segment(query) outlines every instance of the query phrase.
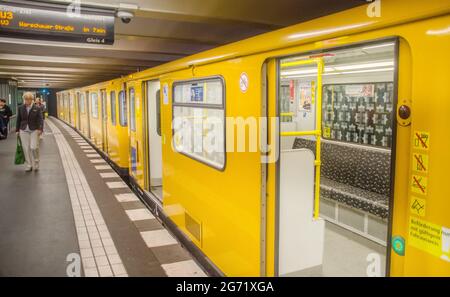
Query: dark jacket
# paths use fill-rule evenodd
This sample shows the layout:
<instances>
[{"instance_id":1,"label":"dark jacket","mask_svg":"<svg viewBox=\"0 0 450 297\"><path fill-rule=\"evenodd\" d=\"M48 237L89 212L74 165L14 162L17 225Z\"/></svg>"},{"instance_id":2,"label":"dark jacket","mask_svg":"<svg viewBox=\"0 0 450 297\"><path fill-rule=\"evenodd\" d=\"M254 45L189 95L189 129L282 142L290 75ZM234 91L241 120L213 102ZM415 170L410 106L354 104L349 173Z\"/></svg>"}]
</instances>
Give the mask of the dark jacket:
<instances>
[{"instance_id":1,"label":"dark jacket","mask_svg":"<svg viewBox=\"0 0 450 297\"><path fill-rule=\"evenodd\" d=\"M4 107L2 108L0 108L0 116L5 122L6 123L8 122L10 117L13 115L12 112L12 111L8 105L4 105Z\"/></svg>"},{"instance_id":2,"label":"dark jacket","mask_svg":"<svg viewBox=\"0 0 450 297\"><path fill-rule=\"evenodd\" d=\"M25 104L23 104L18 108L17 117L16 131L18 132L20 130L25 130L28 124L29 129L33 131L36 130L43 130L43 117L41 109L37 106L33 104L28 114Z\"/></svg>"}]
</instances>

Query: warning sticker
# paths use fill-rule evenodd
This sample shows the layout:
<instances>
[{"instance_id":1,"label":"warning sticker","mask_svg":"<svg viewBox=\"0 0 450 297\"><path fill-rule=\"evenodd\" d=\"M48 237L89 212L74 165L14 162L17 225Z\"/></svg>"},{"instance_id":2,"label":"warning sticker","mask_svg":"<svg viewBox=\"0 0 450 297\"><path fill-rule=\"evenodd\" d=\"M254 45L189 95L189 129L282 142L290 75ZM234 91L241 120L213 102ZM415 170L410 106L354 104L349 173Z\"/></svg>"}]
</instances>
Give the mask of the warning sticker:
<instances>
[{"instance_id":1,"label":"warning sticker","mask_svg":"<svg viewBox=\"0 0 450 297\"><path fill-rule=\"evenodd\" d=\"M414 134L414 140L413 145L415 149L417 149L428 150L429 148L430 136L428 132L415 131Z\"/></svg>"},{"instance_id":2,"label":"warning sticker","mask_svg":"<svg viewBox=\"0 0 450 297\"><path fill-rule=\"evenodd\" d=\"M425 216L426 210L426 200L416 197L412 196L410 202L410 210L412 214L417 215L422 217Z\"/></svg>"},{"instance_id":3,"label":"warning sticker","mask_svg":"<svg viewBox=\"0 0 450 297\"><path fill-rule=\"evenodd\" d=\"M414 247L429 253L442 259L446 261L450 261L450 229L443 227L433 223L429 222L416 218L410 217L409 228L409 237L408 244Z\"/></svg>"},{"instance_id":4,"label":"warning sticker","mask_svg":"<svg viewBox=\"0 0 450 297\"><path fill-rule=\"evenodd\" d=\"M413 153L413 157L412 162L413 165L412 170L418 172L424 173L428 173L428 162L429 160L428 155L419 153Z\"/></svg>"},{"instance_id":5,"label":"warning sticker","mask_svg":"<svg viewBox=\"0 0 450 297\"><path fill-rule=\"evenodd\" d=\"M418 194L427 195L428 184L428 180L427 177L416 175L413 174L412 177L411 187L411 191Z\"/></svg>"}]
</instances>

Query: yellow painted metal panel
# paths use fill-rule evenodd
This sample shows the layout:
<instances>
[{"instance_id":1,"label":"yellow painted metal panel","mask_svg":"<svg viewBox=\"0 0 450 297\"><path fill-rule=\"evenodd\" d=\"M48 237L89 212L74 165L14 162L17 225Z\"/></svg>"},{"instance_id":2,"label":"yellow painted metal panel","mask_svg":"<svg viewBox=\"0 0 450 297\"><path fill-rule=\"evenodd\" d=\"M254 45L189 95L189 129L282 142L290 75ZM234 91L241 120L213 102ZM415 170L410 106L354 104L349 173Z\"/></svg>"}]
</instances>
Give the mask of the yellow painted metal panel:
<instances>
[{"instance_id":1,"label":"yellow painted metal panel","mask_svg":"<svg viewBox=\"0 0 450 297\"><path fill-rule=\"evenodd\" d=\"M261 109L261 65L266 59L383 39L389 37L400 36L400 53L398 69L399 102L412 106L412 117L411 126L397 126L393 220L392 234L406 238L406 251L404 257L391 252L391 276L416 275L450 275L450 264L422 248L410 245L408 241L408 233L411 215L409 211L413 131L426 131L430 133L430 147L428 151L428 189L426 197L426 214L421 218L435 226L450 227L450 203L447 198L450 194L447 184L447 172L450 165L450 140L446 129L449 125L448 115L444 111L450 110L447 82L450 75L449 42L450 4L445 1L398 1L383 1L383 12L381 18L370 18L366 15L364 6L226 46L141 72L125 79L131 84L136 80L153 78L160 75L162 85L168 84L170 98L173 81L217 75L223 75L226 86L226 116L259 116ZM225 171L219 171L173 151L171 144L171 129L172 109L170 100L168 105L162 105L164 211L226 275L260 275L260 169L260 153L227 153ZM267 210L266 259L268 275L275 275L275 193L276 187L275 164L271 163L269 169ZM201 224L202 238L198 242L185 227L185 212ZM276 87L275 81L269 81L269 113L274 116ZM243 94L239 89L239 77L244 69L250 79L249 90ZM136 122L140 135L131 136L131 142L144 139L142 122L139 118ZM269 64L269 76L275 72L273 59ZM127 154L128 147L120 144L120 151ZM143 111L137 111L142 120ZM196 65L193 71L189 65Z\"/></svg>"},{"instance_id":2,"label":"yellow painted metal panel","mask_svg":"<svg viewBox=\"0 0 450 297\"><path fill-rule=\"evenodd\" d=\"M228 275L246 275L257 276L260 272L260 193L261 181L260 152L226 152L226 168L221 171L174 151L171 146L172 138L171 122L172 118L172 83L175 81L219 75L224 78L226 93L226 117L248 117L259 116L261 112L261 57L231 60L206 67L196 67L194 77L191 70L176 72L164 77L160 83L169 85L170 104L162 104L163 130L165 142L163 146L163 169L164 209L169 216L204 252L218 267ZM185 227L185 211L202 225L201 241L196 240ZM249 78L249 89L244 93L239 90L239 78L244 68ZM234 131L227 130L227 142L233 137L237 144L237 135L232 135Z\"/></svg>"}]
</instances>

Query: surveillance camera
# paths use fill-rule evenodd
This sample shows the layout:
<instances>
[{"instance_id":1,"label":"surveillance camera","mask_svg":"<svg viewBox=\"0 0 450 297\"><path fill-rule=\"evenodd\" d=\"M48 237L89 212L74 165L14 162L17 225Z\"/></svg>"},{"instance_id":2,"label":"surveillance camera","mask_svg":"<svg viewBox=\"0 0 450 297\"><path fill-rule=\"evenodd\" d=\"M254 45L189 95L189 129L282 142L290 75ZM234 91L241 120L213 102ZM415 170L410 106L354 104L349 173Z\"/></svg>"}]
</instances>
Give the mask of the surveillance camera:
<instances>
[{"instance_id":1,"label":"surveillance camera","mask_svg":"<svg viewBox=\"0 0 450 297\"><path fill-rule=\"evenodd\" d=\"M117 13L117 17L119 17L123 23L128 24L134 16L134 14L132 12L120 10Z\"/></svg>"}]
</instances>

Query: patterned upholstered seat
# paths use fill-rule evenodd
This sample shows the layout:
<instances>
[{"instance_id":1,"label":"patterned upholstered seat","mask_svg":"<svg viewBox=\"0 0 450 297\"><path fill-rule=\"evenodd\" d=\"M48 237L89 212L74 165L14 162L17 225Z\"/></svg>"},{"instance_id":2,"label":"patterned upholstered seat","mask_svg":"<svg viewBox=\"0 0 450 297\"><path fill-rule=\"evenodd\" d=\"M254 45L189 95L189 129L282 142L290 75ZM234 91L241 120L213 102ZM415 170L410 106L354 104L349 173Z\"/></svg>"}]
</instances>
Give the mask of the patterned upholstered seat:
<instances>
[{"instance_id":1,"label":"patterned upholstered seat","mask_svg":"<svg viewBox=\"0 0 450 297\"><path fill-rule=\"evenodd\" d=\"M384 219L388 218L388 210L390 191L390 150L371 148L358 145L349 145L332 141L322 141L321 154L322 163L321 170L321 197L327 198L357 209L367 212ZM297 138L294 143L293 149L307 148L315 152L315 141L301 138Z\"/></svg>"}]
</instances>

